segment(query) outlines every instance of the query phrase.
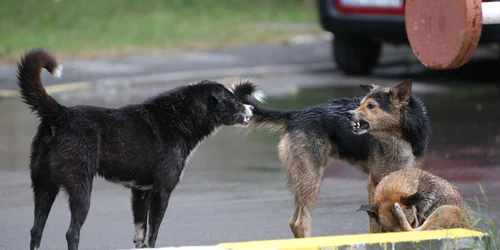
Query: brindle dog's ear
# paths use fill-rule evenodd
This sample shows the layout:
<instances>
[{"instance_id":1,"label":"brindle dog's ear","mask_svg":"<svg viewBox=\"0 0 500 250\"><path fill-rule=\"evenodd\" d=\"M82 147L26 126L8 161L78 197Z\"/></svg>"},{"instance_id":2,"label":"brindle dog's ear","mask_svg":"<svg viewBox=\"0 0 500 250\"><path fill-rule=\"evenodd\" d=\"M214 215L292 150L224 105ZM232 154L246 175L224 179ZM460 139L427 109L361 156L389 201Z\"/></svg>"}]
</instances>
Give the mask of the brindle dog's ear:
<instances>
[{"instance_id":1,"label":"brindle dog's ear","mask_svg":"<svg viewBox=\"0 0 500 250\"><path fill-rule=\"evenodd\" d=\"M371 218L376 218L378 215L378 206L375 204L364 204L357 210L355 211L366 211Z\"/></svg>"},{"instance_id":2,"label":"brindle dog's ear","mask_svg":"<svg viewBox=\"0 0 500 250\"><path fill-rule=\"evenodd\" d=\"M375 88L376 86L377 85L371 84L366 84L368 85L362 84L358 85L364 90L367 92L369 92Z\"/></svg>"},{"instance_id":3,"label":"brindle dog's ear","mask_svg":"<svg viewBox=\"0 0 500 250\"><path fill-rule=\"evenodd\" d=\"M398 103L402 105L407 105L409 102L411 97L412 87L412 83L411 79L408 79L399 84L393 88L391 90L391 97Z\"/></svg>"},{"instance_id":4,"label":"brindle dog's ear","mask_svg":"<svg viewBox=\"0 0 500 250\"><path fill-rule=\"evenodd\" d=\"M401 201L402 203L403 204L407 206L412 206L416 205L422 201L426 199L426 197L424 194L417 192L413 194L406 197L402 197Z\"/></svg>"}]
</instances>

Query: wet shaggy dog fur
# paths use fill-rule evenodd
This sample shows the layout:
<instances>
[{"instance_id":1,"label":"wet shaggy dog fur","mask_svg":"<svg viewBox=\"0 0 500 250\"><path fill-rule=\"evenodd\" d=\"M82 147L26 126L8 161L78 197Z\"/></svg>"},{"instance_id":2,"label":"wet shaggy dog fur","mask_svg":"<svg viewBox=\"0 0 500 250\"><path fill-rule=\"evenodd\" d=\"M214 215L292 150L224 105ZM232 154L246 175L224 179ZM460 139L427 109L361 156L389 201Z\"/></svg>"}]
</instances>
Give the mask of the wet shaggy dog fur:
<instances>
[{"instance_id":1,"label":"wet shaggy dog fur","mask_svg":"<svg viewBox=\"0 0 500 250\"><path fill-rule=\"evenodd\" d=\"M290 227L295 237L311 237L311 215L319 194L321 182L330 157L342 160L369 175L369 201L373 200L373 189L383 175L395 170L396 166L401 163L401 159L416 159L418 163L424 156L427 146L430 129L429 121L424 107L421 101L414 95L404 96L407 100L405 105L397 106L391 94L386 95L378 92L379 87L368 85L362 87L370 91L366 97L340 98L299 110L286 111L266 108L257 105L248 93L255 91L256 85L248 80L234 93L244 99L246 103L254 106L254 114L250 120L250 127L254 129L259 128L267 128L283 131L279 145L279 157L287 173L290 187L294 193L295 211L289 222ZM393 126L399 140L386 141L375 137L369 133L355 133L348 117L353 116L348 113L360 107L360 103L372 95L379 95L382 103L387 113L400 118Z\"/></svg>"},{"instance_id":2,"label":"wet shaggy dog fur","mask_svg":"<svg viewBox=\"0 0 500 250\"><path fill-rule=\"evenodd\" d=\"M458 189L447 181L441 178L421 169L412 168L397 171L390 174L383 178L376 188L374 199L374 203L369 205L364 205L365 211L380 224L383 229L388 232L413 231L452 228L456 228L475 229L475 219L470 208L459 193Z\"/></svg>"},{"instance_id":3,"label":"wet shaggy dog fur","mask_svg":"<svg viewBox=\"0 0 500 250\"><path fill-rule=\"evenodd\" d=\"M68 249L78 249L80 230L86 219L90 206L93 178L99 175L109 181L121 184L131 189L132 195L131 201L135 231L134 242L136 247L154 247L162 220L168 205L171 194L179 181L188 157L199 143L221 125L247 125L252 113L252 106L241 103L236 96L221 84L206 80L196 84L179 87L155 96L141 104L126 106L116 109L88 106L65 107L48 95L42 84L40 76L43 67L56 76L60 76L62 68L51 54L43 50L32 50L24 55L18 65L18 83L22 98L41 120L31 146L31 161L30 165L32 185L34 196L34 222L31 231L30 250L39 248L44 227L52 205L60 189L65 190L68 196L71 219L66 235Z\"/></svg>"},{"instance_id":4,"label":"wet shaggy dog fur","mask_svg":"<svg viewBox=\"0 0 500 250\"><path fill-rule=\"evenodd\" d=\"M411 143L411 136L428 136L428 131L422 121L428 121L425 110L421 102L416 99L412 94L412 82L407 80L392 88L373 85L365 85L361 86L370 92L362 99L358 108L349 112L350 120L354 133L361 135L368 133L378 140L380 147L374 148L374 153L371 159L373 171L370 172L368 178L369 204L373 204L375 188L382 178L395 171L408 168L421 167L421 162L422 158L416 157L414 148ZM370 216L370 232L375 233L383 231L380 225Z\"/></svg>"}]
</instances>

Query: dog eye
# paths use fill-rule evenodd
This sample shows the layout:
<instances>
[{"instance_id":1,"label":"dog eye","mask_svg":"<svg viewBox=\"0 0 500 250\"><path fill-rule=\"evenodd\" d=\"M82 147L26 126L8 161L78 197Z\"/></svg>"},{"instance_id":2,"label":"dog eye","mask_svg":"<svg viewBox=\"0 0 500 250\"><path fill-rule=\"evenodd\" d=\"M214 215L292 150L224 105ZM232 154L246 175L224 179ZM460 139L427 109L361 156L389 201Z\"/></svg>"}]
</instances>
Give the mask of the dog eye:
<instances>
[{"instance_id":1,"label":"dog eye","mask_svg":"<svg viewBox=\"0 0 500 250\"><path fill-rule=\"evenodd\" d=\"M374 109L375 107L375 105L370 103L370 104L367 105L367 108L370 109Z\"/></svg>"}]
</instances>

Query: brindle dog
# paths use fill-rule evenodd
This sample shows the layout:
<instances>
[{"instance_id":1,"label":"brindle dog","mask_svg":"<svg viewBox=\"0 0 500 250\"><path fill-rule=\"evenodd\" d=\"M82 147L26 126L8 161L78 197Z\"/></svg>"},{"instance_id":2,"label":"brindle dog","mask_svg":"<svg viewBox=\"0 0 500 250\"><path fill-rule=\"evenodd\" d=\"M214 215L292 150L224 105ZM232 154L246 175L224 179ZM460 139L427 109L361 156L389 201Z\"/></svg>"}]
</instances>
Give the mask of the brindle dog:
<instances>
[{"instance_id":1,"label":"brindle dog","mask_svg":"<svg viewBox=\"0 0 500 250\"><path fill-rule=\"evenodd\" d=\"M286 111L265 108L255 104L250 94L258 87L252 81L246 81L239 84L234 92L243 102L254 106L254 114L250 120L250 129L267 128L283 131L279 147L279 156L288 175L289 185L294 193L295 211L289 222L291 230L296 238L311 236L311 215L319 194L321 182L330 157L342 160L369 175L369 204L373 201L374 188L382 177L396 170L419 165L426 151L430 130L429 122L424 105L416 96L411 94L411 81L408 80L393 88L385 88L373 85L362 85L368 92L365 97L345 98L337 98L321 104L307 107L303 109ZM371 220L370 232L380 231L378 224Z\"/></svg>"}]
</instances>

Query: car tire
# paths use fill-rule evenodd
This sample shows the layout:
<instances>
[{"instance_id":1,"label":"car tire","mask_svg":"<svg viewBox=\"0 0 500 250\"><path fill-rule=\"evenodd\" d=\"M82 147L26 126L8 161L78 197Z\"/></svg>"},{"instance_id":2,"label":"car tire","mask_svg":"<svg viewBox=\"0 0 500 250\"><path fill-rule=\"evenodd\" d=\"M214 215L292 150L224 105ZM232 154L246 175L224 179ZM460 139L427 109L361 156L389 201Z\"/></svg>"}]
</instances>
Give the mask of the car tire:
<instances>
[{"instance_id":1,"label":"car tire","mask_svg":"<svg viewBox=\"0 0 500 250\"><path fill-rule=\"evenodd\" d=\"M370 74L373 68L377 65L381 50L381 44L368 37L356 37L350 36L336 35L332 42L332 50L334 61L342 72L348 75L366 75Z\"/></svg>"}]
</instances>

